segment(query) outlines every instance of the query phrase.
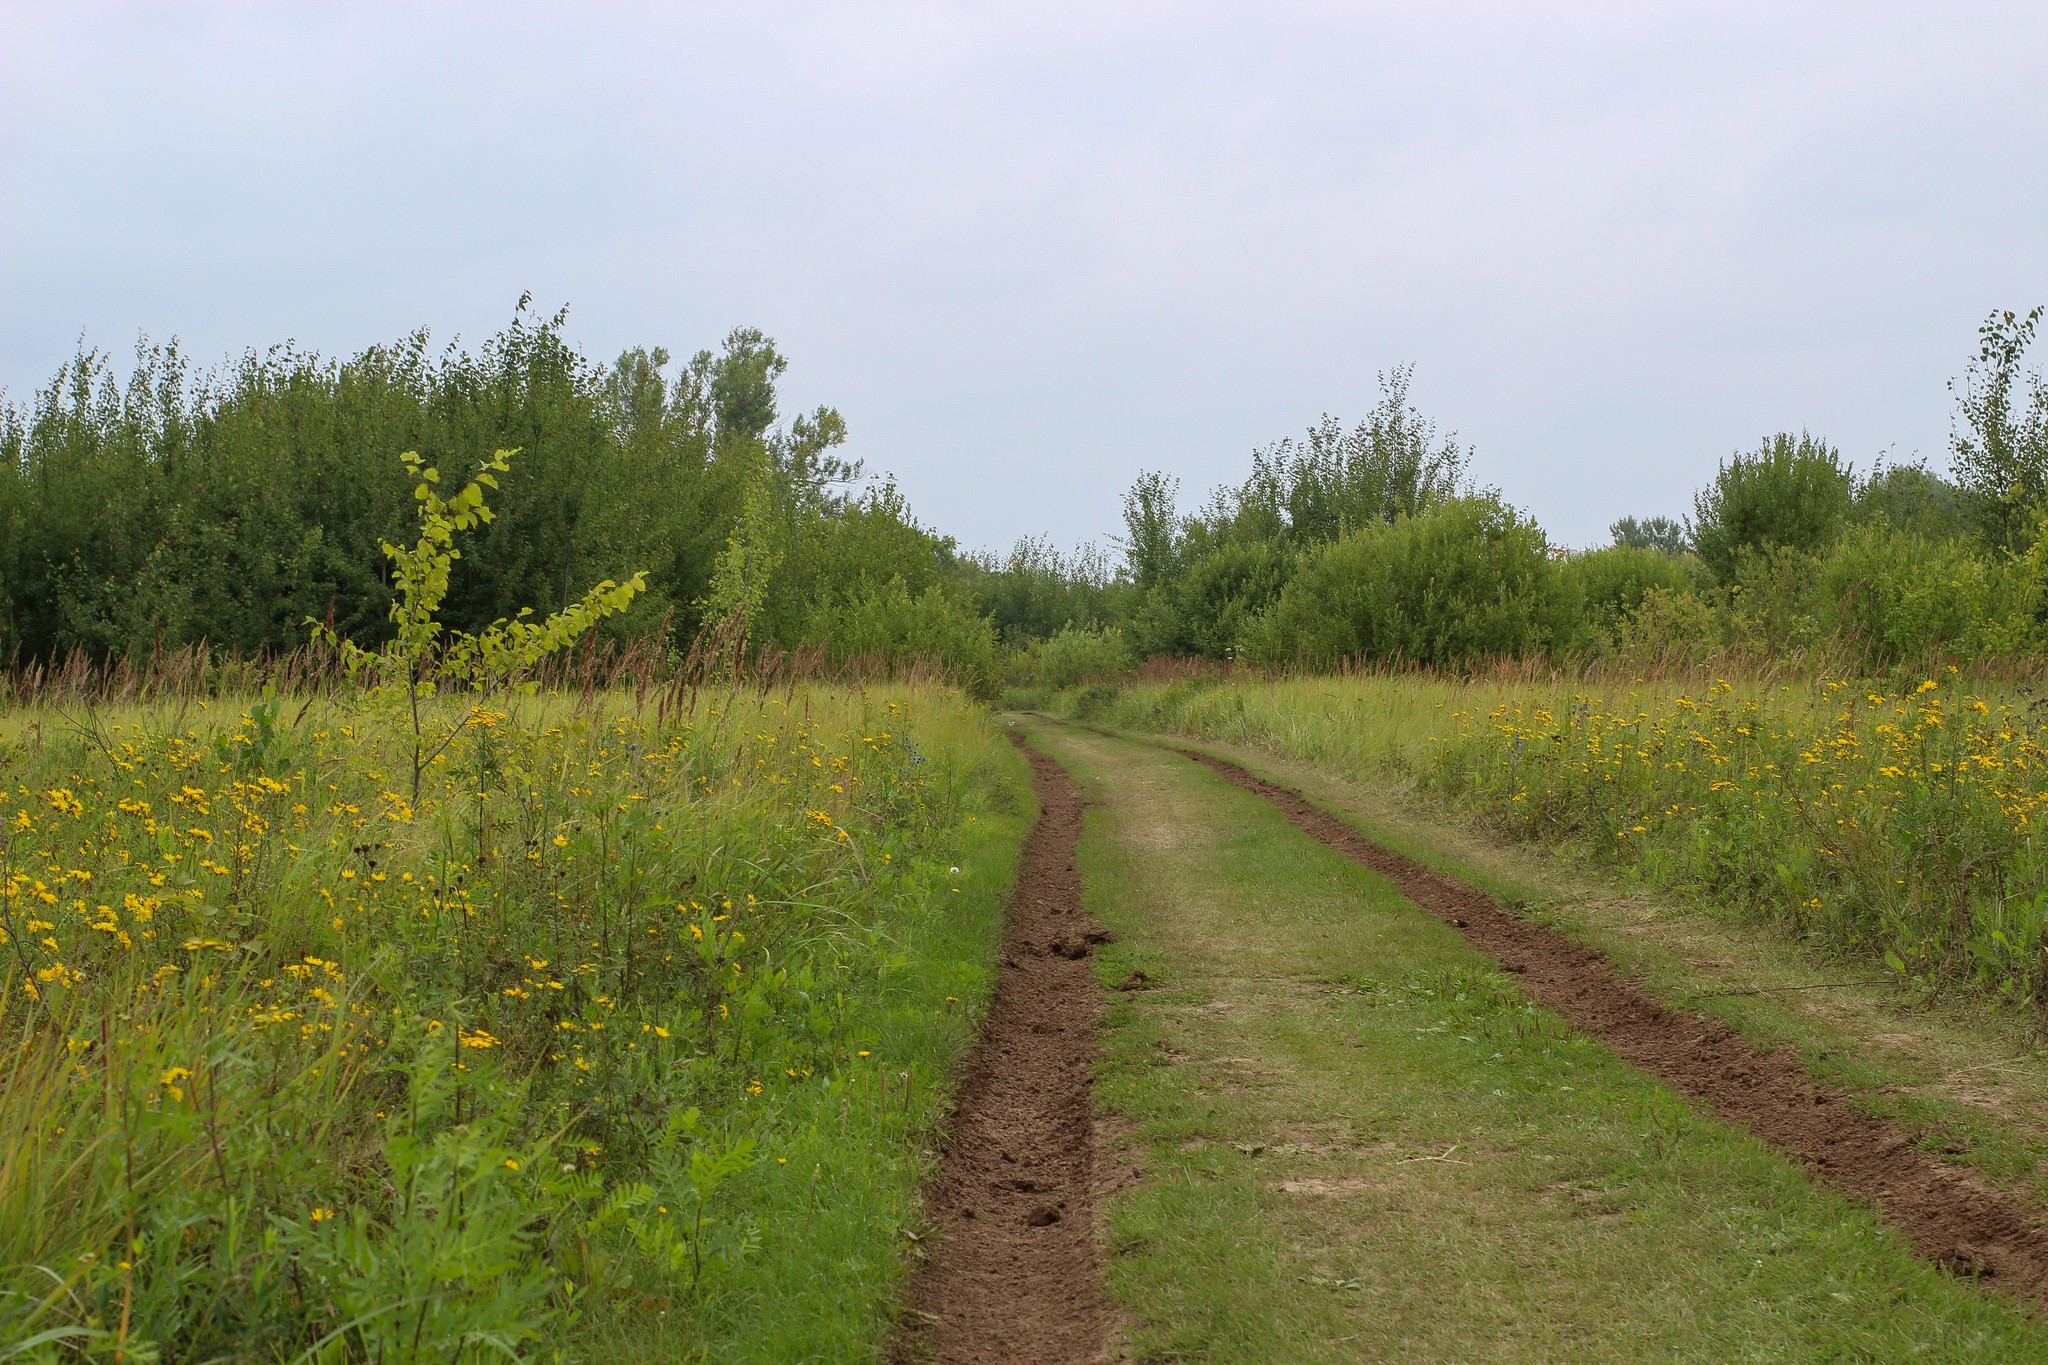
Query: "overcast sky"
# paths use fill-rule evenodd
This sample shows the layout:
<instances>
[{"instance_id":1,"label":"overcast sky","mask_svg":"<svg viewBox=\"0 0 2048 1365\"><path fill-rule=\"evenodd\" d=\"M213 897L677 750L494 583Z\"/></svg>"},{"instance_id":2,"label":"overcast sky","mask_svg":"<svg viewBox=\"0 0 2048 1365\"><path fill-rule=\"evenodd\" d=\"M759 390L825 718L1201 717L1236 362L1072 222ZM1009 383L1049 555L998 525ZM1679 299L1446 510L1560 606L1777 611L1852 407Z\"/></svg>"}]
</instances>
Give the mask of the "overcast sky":
<instances>
[{"instance_id":1,"label":"overcast sky","mask_svg":"<svg viewBox=\"0 0 2048 1365\"><path fill-rule=\"evenodd\" d=\"M1950 395L1986 312L2048 302L2048 6L1813 4L1348 5L1043 3L952 5L79 4L0 0L0 385L21 401L85 340L123 354L143 332L209 360L287 339L341 353L427 325L439 339L485 337L528 289L593 357L643 342L688 354L741 323L763 327L791 357L790 407L831 402L849 419L852 454L897 475L922 519L978 548L1044 531L1065 544L1115 533L1121 491L1141 467L1178 472L1190 506L1215 483L1242 478L1252 447L1373 403L1376 371L1413 361L1416 404L1476 450L1475 470L1569 544L1597 543L1618 514L1679 513L1719 459L1777 429L1812 429L1857 461L1945 457Z\"/></svg>"}]
</instances>

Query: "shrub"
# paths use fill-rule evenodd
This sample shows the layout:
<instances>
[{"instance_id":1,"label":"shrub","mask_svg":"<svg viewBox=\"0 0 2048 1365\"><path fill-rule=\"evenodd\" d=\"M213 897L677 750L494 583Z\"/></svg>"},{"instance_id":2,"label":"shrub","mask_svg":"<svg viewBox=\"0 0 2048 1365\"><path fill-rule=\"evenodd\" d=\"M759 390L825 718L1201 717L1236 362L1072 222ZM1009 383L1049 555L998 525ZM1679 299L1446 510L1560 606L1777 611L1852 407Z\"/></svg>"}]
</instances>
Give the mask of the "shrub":
<instances>
[{"instance_id":1,"label":"shrub","mask_svg":"<svg viewBox=\"0 0 2048 1365\"><path fill-rule=\"evenodd\" d=\"M1909 659L1977 653L1989 646L1994 627L2010 614L2008 578L1962 541L1933 539L1870 525L1850 532L1819 565L1817 592L1824 611L1832 609L1830 623L1839 637L1856 648L1868 666L1883 668Z\"/></svg>"},{"instance_id":2,"label":"shrub","mask_svg":"<svg viewBox=\"0 0 2048 1365\"><path fill-rule=\"evenodd\" d=\"M1615 640L1626 617L1638 607L1651 589L1658 588L1674 594L1705 589L1710 577L1697 557L1676 555L1657 549L1618 544L1598 550L1574 555L1564 562L1563 572L1574 596L1582 603L1587 622L1603 641Z\"/></svg>"},{"instance_id":3,"label":"shrub","mask_svg":"<svg viewBox=\"0 0 2048 1365\"><path fill-rule=\"evenodd\" d=\"M1618 655L1635 667L1645 669L1703 663L1726 647L1726 617L1700 594L1651 585L1637 605L1622 616L1617 629L1616 644Z\"/></svg>"},{"instance_id":4,"label":"shrub","mask_svg":"<svg viewBox=\"0 0 2048 1365\"><path fill-rule=\"evenodd\" d=\"M1069 625L1041 644L1035 652L1032 669L1039 686L1061 690L1081 682L1103 679L1126 670L1132 661L1122 633L1117 627L1094 628Z\"/></svg>"},{"instance_id":5,"label":"shrub","mask_svg":"<svg viewBox=\"0 0 2048 1365\"><path fill-rule=\"evenodd\" d=\"M1246 629L1245 649L1254 658L1325 665L1352 658L1441 666L1529 654L1570 644L1578 632L1577 614L1568 585L1541 529L1491 495L1454 499L1435 510L1349 535L1307 556L1273 608Z\"/></svg>"},{"instance_id":6,"label":"shrub","mask_svg":"<svg viewBox=\"0 0 2048 1365\"><path fill-rule=\"evenodd\" d=\"M805 633L824 642L833 657L843 660L864 656L880 658L895 667L923 660L939 664L948 679L979 700L992 700L999 690L1001 673L993 624L952 588L936 584L914 595L900 578L894 578L857 599L816 610Z\"/></svg>"},{"instance_id":7,"label":"shrub","mask_svg":"<svg viewBox=\"0 0 2048 1365\"><path fill-rule=\"evenodd\" d=\"M1821 560L1813 553L1795 547L1764 545L1745 547L1734 557L1733 580L1723 597L1731 636L1766 655L1812 649L1833 639L1831 603L1820 600L1818 574Z\"/></svg>"},{"instance_id":8,"label":"shrub","mask_svg":"<svg viewBox=\"0 0 2048 1365\"><path fill-rule=\"evenodd\" d=\"M1721 465L1713 483L1696 495L1692 539L1697 552L1722 583L1733 581L1742 552L1786 548L1814 551L1830 543L1850 516L1854 486L1853 472L1834 449L1802 432L1797 438L1783 432L1768 439L1752 454L1737 454Z\"/></svg>"},{"instance_id":9,"label":"shrub","mask_svg":"<svg viewBox=\"0 0 2048 1365\"><path fill-rule=\"evenodd\" d=\"M1881 466L1856 487L1854 514L1860 523L1883 523L1898 531L1909 532L1937 541L1966 537L1971 530L1961 489L1919 463Z\"/></svg>"},{"instance_id":10,"label":"shrub","mask_svg":"<svg viewBox=\"0 0 2048 1365\"><path fill-rule=\"evenodd\" d=\"M1178 631L1191 652L1210 658L1224 658L1232 656L1247 625L1274 604L1294 571L1296 556L1285 543L1274 541L1242 541L1223 544L1210 554L1191 563L1172 591L1172 605L1179 619Z\"/></svg>"}]
</instances>

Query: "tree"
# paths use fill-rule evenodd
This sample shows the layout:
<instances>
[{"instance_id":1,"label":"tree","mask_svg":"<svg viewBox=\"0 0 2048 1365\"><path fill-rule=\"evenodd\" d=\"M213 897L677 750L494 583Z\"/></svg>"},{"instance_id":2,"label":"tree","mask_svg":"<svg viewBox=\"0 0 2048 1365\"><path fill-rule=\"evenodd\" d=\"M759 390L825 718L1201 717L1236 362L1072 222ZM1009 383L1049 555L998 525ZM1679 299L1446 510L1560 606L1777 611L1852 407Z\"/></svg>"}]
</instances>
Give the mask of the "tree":
<instances>
[{"instance_id":1,"label":"tree","mask_svg":"<svg viewBox=\"0 0 2048 1365\"><path fill-rule=\"evenodd\" d=\"M1364 419L1348 431L1328 414L1300 440L1286 438L1254 453L1253 474L1230 502L1237 529L1261 538L1278 532L1299 545L1319 544L1402 515L1414 516L1460 493L1470 458L1451 435L1439 439L1435 425L1407 401L1413 366L1404 365L1378 375L1381 398Z\"/></svg>"},{"instance_id":2,"label":"tree","mask_svg":"<svg viewBox=\"0 0 2048 1365\"><path fill-rule=\"evenodd\" d=\"M1178 567L1182 525L1177 509L1178 478L1162 472L1142 471L1124 498L1123 515L1127 534L1120 539L1131 578L1140 589L1148 589L1167 580Z\"/></svg>"},{"instance_id":3,"label":"tree","mask_svg":"<svg viewBox=\"0 0 2048 1365\"><path fill-rule=\"evenodd\" d=\"M790 363L777 350L773 341L756 328L736 328L724 339L724 352L710 372L709 396L720 438L763 439L778 417L776 384Z\"/></svg>"},{"instance_id":4,"label":"tree","mask_svg":"<svg viewBox=\"0 0 2048 1365\"><path fill-rule=\"evenodd\" d=\"M1610 525L1614 545L1633 549L1650 550L1673 556L1684 554L1689 547L1685 526L1679 519L1661 516L1642 518L1624 516Z\"/></svg>"},{"instance_id":5,"label":"tree","mask_svg":"<svg viewBox=\"0 0 2048 1365\"><path fill-rule=\"evenodd\" d=\"M1972 522L1990 545L2022 553L2034 537L2038 511L2048 493L2048 386L2039 370L2026 376L2027 402L2023 413L2014 410L2022 360L2033 341L2043 310L2039 305L2022 317L2010 311L1994 312L1979 329L1980 349L1961 381L1950 381L1957 408L1951 438L1954 472Z\"/></svg>"},{"instance_id":6,"label":"tree","mask_svg":"<svg viewBox=\"0 0 2048 1365\"><path fill-rule=\"evenodd\" d=\"M1745 552L1775 548L1815 551L1832 542L1849 519L1855 486L1853 471L1832 447L1802 431L1797 437L1782 432L1764 441L1754 453L1737 453L1721 465L1713 482L1695 496L1695 513L1688 529L1694 548L1722 583L1733 581L1738 560Z\"/></svg>"},{"instance_id":7,"label":"tree","mask_svg":"<svg viewBox=\"0 0 2048 1365\"><path fill-rule=\"evenodd\" d=\"M1967 534L1971 527L1960 488L1920 463L1901 465L1882 465L1858 485L1855 497L1855 517L1862 524L1882 523L1894 530L1938 542Z\"/></svg>"}]
</instances>

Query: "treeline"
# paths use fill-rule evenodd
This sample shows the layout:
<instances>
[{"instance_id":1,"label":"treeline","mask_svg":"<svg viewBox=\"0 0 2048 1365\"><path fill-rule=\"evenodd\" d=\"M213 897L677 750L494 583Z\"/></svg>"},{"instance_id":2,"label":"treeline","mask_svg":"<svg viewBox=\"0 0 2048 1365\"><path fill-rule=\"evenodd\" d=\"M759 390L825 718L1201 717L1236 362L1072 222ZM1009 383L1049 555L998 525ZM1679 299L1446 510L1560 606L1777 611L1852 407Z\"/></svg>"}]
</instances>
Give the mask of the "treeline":
<instances>
[{"instance_id":1,"label":"treeline","mask_svg":"<svg viewBox=\"0 0 2048 1365\"><path fill-rule=\"evenodd\" d=\"M778 387L788 362L767 336L744 328L678 365L664 349L631 348L608 365L589 361L523 302L510 326L475 350L431 349L424 333L338 361L285 346L200 374L174 346L143 346L125 382L103 353L84 352L26 404L0 405L0 662L141 658L200 642L245 656L302 645L310 617L368 645L386 635L392 588L383 543L406 537L416 515L401 451L458 473L501 447L519 451L486 526L464 544L444 615L468 631L523 608L558 608L592 582L645 570L649 590L605 632L684 648L706 623L739 624L756 646L821 645L837 658L934 659L977 695L992 695L1002 680L1058 686L1160 656L1317 668L1353 660L1454 668L1504 656L1690 664L1724 653L1825 655L1837 666L1877 671L1937 657L2021 657L2048 644L2048 382L2024 369L2042 312L1992 315L1955 391L1955 425L1946 474L1914 463L1859 472L1821 437L1783 433L1725 461L1686 515L1620 519L1607 548L1569 551L1471 473L1470 453L1412 406L1407 368L1381 375L1379 403L1353 426L1333 420L1254 452L1248 476L1185 513L1172 475L1143 472L1124 498L1120 559L1026 538L1007 556L970 555L917 522L892 484L868 482L838 454L846 424L830 407L784 418Z\"/></svg>"},{"instance_id":2,"label":"treeline","mask_svg":"<svg viewBox=\"0 0 2048 1365\"><path fill-rule=\"evenodd\" d=\"M663 348L631 348L607 366L589 361L563 339L563 316L537 317L523 299L511 325L475 350L431 348L425 332L336 361L287 345L200 373L174 345L143 345L125 382L104 353L83 352L26 403L0 406L0 661L138 657L200 642L246 656L305 644L309 617L369 645L388 634L392 586L383 545L414 535L415 505L400 453L414 450L449 475L466 474L497 448L519 452L492 503L495 520L465 539L443 615L469 631L524 608L559 608L593 581L647 571L648 592L606 630L639 638L661 630L684 645L707 620L740 622L757 645L827 644L836 654L941 655L963 683L985 693L996 675L996 635L968 590L953 543L918 525L893 485L867 483L836 453L847 428L830 407L783 419L777 385L788 365L769 337L744 328L678 366Z\"/></svg>"},{"instance_id":3,"label":"treeline","mask_svg":"<svg viewBox=\"0 0 2048 1365\"><path fill-rule=\"evenodd\" d=\"M1113 578L1068 575L1068 621L1020 642L1015 678L1057 687L1159 655L1319 668L1354 660L1455 668L1490 659L1541 656L1568 662L1697 663L1729 652L1775 658L1795 651L1835 666L1875 672L1938 658L2026 656L2048 645L2048 383L2022 370L2042 312L1993 314L1955 392L1950 471L1885 463L1861 475L1827 441L1806 433L1776 435L1724 461L1686 516L1625 517L1612 526L1613 545L1584 552L1562 548L1497 492L1473 483L1468 453L1411 407L1405 368L1382 376L1379 406L1349 429L1329 417L1304 435L1255 452L1249 476L1189 514L1177 510L1177 483L1167 474L1143 473L1124 498L1124 563ZM1028 555L1010 565L1013 578L1032 574Z\"/></svg>"}]
</instances>

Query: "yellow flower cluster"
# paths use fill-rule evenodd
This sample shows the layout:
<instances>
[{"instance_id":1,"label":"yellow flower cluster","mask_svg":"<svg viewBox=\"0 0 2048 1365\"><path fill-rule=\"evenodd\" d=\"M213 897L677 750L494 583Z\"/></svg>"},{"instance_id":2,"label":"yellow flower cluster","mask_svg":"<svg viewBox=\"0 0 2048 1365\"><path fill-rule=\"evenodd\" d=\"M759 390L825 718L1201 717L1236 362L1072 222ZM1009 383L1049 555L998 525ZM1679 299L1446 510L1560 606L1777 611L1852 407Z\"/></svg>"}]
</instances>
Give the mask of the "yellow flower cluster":
<instances>
[{"instance_id":1,"label":"yellow flower cluster","mask_svg":"<svg viewBox=\"0 0 2048 1365\"><path fill-rule=\"evenodd\" d=\"M1927 678L1894 693L1827 679L1804 691L1737 688L1722 680L1698 695L1626 696L1620 704L1586 694L1562 704L1511 700L1487 712L1453 711L1433 742L1432 781L1483 801L1540 838L1573 840L1637 867L1655 881L1735 900L1844 947L1883 951L1894 967L1975 977L2010 995L2034 997L2048 980L2048 903L2036 835L2048 821L2048 755L2037 720L2015 705L1957 689L1953 679Z\"/></svg>"}]
</instances>

